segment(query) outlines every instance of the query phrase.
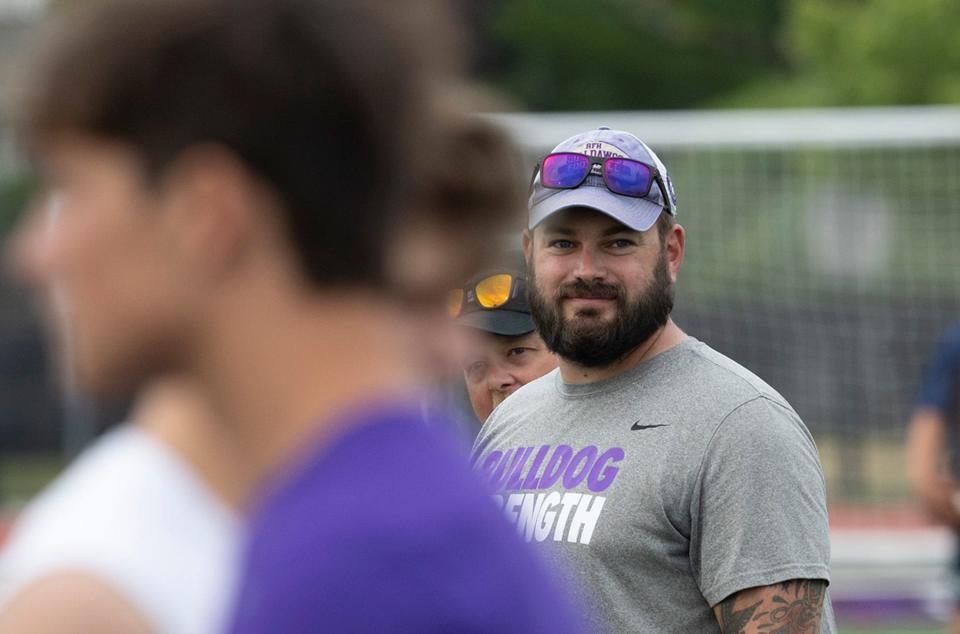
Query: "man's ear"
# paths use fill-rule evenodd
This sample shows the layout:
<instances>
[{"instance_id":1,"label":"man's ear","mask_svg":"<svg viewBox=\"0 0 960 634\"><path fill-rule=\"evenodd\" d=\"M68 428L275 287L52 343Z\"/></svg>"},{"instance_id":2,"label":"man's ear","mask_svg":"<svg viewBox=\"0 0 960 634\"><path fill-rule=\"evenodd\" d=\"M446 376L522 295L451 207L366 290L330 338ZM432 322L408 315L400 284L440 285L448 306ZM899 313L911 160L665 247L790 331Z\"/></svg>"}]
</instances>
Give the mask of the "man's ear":
<instances>
[{"instance_id":1,"label":"man's ear","mask_svg":"<svg viewBox=\"0 0 960 634\"><path fill-rule=\"evenodd\" d=\"M529 268L531 260L533 243L533 238L531 230L525 228L522 233L522 247L525 261L528 268Z\"/></svg>"},{"instance_id":2,"label":"man's ear","mask_svg":"<svg viewBox=\"0 0 960 634\"><path fill-rule=\"evenodd\" d=\"M668 271L671 279L671 281L675 282L683 261L685 246L685 231L682 226L674 223L666 237L665 249L667 256Z\"/></svg>"},{"instance_id":3,"label":"man's ear","mask_svg":"<svg viewBox=\"0 0 960 634\"><path fill-rule=\"evenodd\" d=\"M255 211L261 193L250 172L231 151L214 144L209 144L188 149L175 161L164 178L165 205L164 214L175 255L196 275L217 277L222 275L237 261L253 237L259 214Z\"/></svg>"}]
</instances>

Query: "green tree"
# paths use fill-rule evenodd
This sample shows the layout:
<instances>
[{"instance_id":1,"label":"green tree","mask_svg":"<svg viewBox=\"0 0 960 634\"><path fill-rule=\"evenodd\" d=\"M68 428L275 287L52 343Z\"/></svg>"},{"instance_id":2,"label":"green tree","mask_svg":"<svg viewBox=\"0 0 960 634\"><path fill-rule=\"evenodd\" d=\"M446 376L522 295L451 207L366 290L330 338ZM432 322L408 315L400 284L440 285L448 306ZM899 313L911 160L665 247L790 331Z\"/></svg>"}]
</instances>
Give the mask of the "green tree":
<instances>
[{"instance_id":1,"label":"green tree","mask_svg":"<svg viewBox=\"0 0 960 634\"><path fill-rule=\"evenodd\" d=\"M790 71L783 76L760 81L721 101L724 105L794 106L826 106L960 103L960 3L953 0L791 0L786 12L782 40Z\"/></svg>"},{"instance_id":2,"label":"green tree","mask_svg":"<svg viewBox=\"0 0 960 634\"><path fill-rule=\"evenodd\" d=\"M25 175L8 175L0 179L0 237L6 234L26 207L35 190L35 183L33 178Z\"/></svg>"},{"instance_id":3,"label":"green tree","mask_svg":"<svg viewBox=\"0 0 960 634\"><path fill-rule=\"evenodd\" d=\"M583 110L693 107L720 94L726 94L782 67L777 48L782 1L672 0L507 0L492 6L485 26L488 45L499 53L481 74L531 110Z\"/></svg>"}]
</instances>

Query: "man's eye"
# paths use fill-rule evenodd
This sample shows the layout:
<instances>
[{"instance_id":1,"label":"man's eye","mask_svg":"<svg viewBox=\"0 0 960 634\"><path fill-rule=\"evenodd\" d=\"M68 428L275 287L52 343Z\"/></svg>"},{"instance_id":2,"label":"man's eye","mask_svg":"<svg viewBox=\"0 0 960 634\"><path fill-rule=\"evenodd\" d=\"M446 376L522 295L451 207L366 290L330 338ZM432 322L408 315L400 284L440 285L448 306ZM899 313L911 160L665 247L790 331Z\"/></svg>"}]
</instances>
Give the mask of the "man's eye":
<instances>
[{"instance_id":1,"label":"man's eye","mask_svg":"<svg viewBox=\"0 0 960 634\"><path fill-rule=\"evenodd\" d=\"M569 249L573 247L573 243L568 240L560 239L558 240L551 241L550 246L555 248L562 249Z\"/></svg>"},{"instance_id":2,"label":"man's eye","mask_svg":"<svg viewBox=\"0 0 960 634\"><path fill-rule=\"evenodd\" d=\"M632 241L625 239L617 239L612 242L611 245L612 248L619 249L628 248L634 245Z\"/></svg>"},{"instance_id":3,"label":"man's eye","mask_svg":"<svg viewBox=\"0 0 960 634\"><path fill-rule=\"evenodd\" d=\"M507 353L507 357L512 357L525 354L531 350L525 347L515 347L510 349Z\"/></svg>"}]
</instances>

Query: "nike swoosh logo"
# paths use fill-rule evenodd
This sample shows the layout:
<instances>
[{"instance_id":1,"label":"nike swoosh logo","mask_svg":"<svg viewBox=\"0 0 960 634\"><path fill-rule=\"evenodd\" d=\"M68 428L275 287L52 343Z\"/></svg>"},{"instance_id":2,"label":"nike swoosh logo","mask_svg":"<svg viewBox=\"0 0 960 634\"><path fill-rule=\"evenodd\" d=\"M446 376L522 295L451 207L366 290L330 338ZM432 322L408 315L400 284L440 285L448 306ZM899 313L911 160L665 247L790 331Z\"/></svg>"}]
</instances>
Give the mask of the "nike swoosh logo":
<instances>
[{"instance_id":1,"label":"nike swoosh logo","mask_svg":"<svg viewBox=\"0 0 960 634\"><path fill-rule=\"evenodd\" d=\"M640 430L660 427L669 426L666 424L660 424L640 425L639 421L632 424L631 430Z\"/></svg>"}]
</instances>

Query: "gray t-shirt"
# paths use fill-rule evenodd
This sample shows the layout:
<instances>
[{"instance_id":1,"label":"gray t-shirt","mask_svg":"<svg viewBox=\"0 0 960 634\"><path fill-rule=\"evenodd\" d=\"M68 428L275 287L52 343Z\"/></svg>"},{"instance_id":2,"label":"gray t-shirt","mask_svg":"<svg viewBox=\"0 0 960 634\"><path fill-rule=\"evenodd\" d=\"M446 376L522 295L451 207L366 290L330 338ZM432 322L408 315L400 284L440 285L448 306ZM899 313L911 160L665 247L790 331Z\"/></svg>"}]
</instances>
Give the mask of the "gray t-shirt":
<instances>
[{"instance_id":1,"label":"gray t-shirt","mask_svg":"<svg viewBox=\"0 0 960 634\"><path fill-rule=\"evenodd\" d=\"M526 541L537 542L582 599L590 621L598 631L665 633L720 632L711 607L739 590L796 579L829 579L830 554L825 485L815 444L799 416L777 392L747 370L691 337L677 346L619 376L593 384L567 385L557 370L522 387L496 409L484 425L474 447L475 466L493 488L496 500ZM826 598L822 632L835 632L832 610Z\"/></svg>"}]
</instances>

